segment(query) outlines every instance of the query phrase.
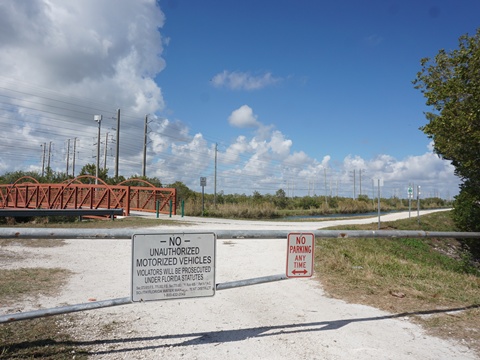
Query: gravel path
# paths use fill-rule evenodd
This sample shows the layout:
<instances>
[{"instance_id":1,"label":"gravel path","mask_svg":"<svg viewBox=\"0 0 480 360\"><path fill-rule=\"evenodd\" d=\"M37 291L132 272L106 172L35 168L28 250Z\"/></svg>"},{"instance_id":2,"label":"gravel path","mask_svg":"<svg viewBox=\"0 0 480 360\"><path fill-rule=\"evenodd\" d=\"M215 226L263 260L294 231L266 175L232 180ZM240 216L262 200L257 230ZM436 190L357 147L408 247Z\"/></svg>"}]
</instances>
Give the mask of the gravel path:
<instances>
[{"instance_id":1,"label":"gravel path","mask_svg":"<svg viewBox=\"0 0 480 360\"><path fill-rule=\"evenodd\" d=\"M73 333L77 343L94 349L91 359L292 359L477 359L474 353L462 345L429 336L419 327L404 317L400 317L366 306L351 304L325 296L315 274L314 278L289 280L219 291L212 297L145 302L79 313ZM67 240L67 244L61 247L36 249L13 246L10 251L21 252L24 260L14 265L20 267L28 266L61 267L71 269L75 274L57 299L43 297L18 305L14 309L25 311L37 308L130 296L131 240ZM216 241L216 282L219 283L285 273L286 240L257 240L236 239ZM245 222L210 219L186 218L180 221L197 222L187 228L189 232L221 229L264 229L288 226L292 227L292 223ZM294 230L306 230L331 225L332 221L317 223L294 223ZM60 315L58 321L67 321Z\"/></svg>"}]
</instances>

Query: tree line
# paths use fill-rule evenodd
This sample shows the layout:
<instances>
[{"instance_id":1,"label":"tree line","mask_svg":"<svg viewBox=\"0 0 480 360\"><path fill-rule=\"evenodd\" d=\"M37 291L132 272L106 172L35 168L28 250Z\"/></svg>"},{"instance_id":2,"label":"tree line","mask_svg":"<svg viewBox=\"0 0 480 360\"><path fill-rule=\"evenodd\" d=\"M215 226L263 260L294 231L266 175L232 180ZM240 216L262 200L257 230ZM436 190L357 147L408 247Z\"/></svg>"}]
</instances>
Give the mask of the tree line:
<instances>
[{"instance_id":1,"label":"tree line","mask_svg":"<svg viewBox=\"0 0 480 360\"><path fill-rule=\"evenodd\" d=\"M421 129L434 143L434 151L442 158L450 161L455 168L455 173L461 180L460 191L455 200L453 215L454 220L459 229L463 231L476 232L480 231L480 27L472 37L467 34L460 36L458 48L450 51L441 49L434 58L421 58L421 68L413 82L415 88L421 91L426 100L426 104L432 110L425 113L427 122ZM480 242L476 239L469 242L474 249L480 254Z\"/></svg>"},{"instance_id":2,"label":"tree line","mask_svg":"<svg viewBox=\"0 0 480 360\"><path fill-rule=\"evenodd\" d=\"M177 193L177 201L179 205L183 203L186 214L194 216L199 215L225 217L254 218L276 218L291 215L319 215L341 213L364 213L378 210L378 199L373 199L365 195L360 195L355 199L345 197L316 195L288 197L284 189L279 189L273 194L262 194L254 190L252 194L226 194L221 191L216 194L204 194L192 190L180 180L170 184L163 184L157 177L144 177L135 174L126 179L124 176L108 177L108 169L99 169L99 178L109 185L115 185L130 180L126 183L132 186L145 186L143 180L157 187L175 188ZM12 184L22 177L28 177L36 179L39 183L61 183L73 180L73 176L47 169L43 176L39 172L31 171L21 171L9 172L0 176L0 184ZM392 198L381 198L380 205L382 211L404 210L409 208L408 199ZM437 208L450 206L451 202L438 198L428 198L421 201L421 208ZM96 164L86 164L77 176L92 175L78 180L84 183L93 183L96 172ZM416 200L412 206L416 209Z\"/></svg>"}]
</instances>

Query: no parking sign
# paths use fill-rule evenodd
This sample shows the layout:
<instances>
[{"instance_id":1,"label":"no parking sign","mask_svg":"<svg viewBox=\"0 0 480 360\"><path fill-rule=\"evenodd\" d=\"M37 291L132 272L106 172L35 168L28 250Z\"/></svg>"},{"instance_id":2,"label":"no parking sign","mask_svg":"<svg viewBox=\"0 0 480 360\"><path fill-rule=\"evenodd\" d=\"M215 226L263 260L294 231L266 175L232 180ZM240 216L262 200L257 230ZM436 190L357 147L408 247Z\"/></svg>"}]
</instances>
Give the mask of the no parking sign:
<instances>
[{"instance_id":1,"label":"no parking sign","mask_svg":"<svg viewBox=\"0 0 480 360\"><path fill-rule=\"evenodd\" d=\"M290 278L295 277L311 277L313 273L314 242L315 238L313 233L288 233L287 256L286 276Z\"/></svg>"}]
</instances>

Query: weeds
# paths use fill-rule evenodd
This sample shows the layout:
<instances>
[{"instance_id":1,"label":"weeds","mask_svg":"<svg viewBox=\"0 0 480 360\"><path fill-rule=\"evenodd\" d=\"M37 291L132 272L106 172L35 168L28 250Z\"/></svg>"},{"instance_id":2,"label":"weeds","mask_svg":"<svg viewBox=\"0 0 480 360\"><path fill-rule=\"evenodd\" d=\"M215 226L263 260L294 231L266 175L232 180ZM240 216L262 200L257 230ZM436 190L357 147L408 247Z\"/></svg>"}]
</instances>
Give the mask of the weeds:
<instances>
[{"instance_id":1,"label":"weeds","mask_svg":"<svg viewBox=\"0 0 480 360\"><path fill-rule=\"evenodd\" d=\"M68 358L83 359L87 358L84 351L79 351L71 344L65 328L57 323L56 318L44 318L12 323L0 324L0 359L31 359L35 358L50 359L64 359ZM26 299L34 299L39 296L54 296L66 282L70 273L68 270L56 268L21 268L17 269L0 269L0 302L3 306L20 303ZM28 240L14 239L1 239L0 246L16 246L47 247L64 245L64 241L37 239ZM16 255L6 254L0 251L0 261L10 260Z\"/></svg>"},{"instance_id":2,"label":"weeds","mask_svg":"<svg viewBox=\"0 0 480 360\"><path fill-rule=\"evenodd\" d=\"M315 269L326 291L332 296L351 302L364 304L395 313L411 313L417 321L430 330L433 334L447 338L463 339L470 346L480 353L480 334L478 330L478 318L480 303L480 271L456 239L350 239L316 239ZM454 231L453 223L449 216L449 212L442 212L421 217L422 230ZM410 230L419 226L415 218L382 224L387 228ZM348 226L353 230L375 229L375 225ZM427 317L421 316L421 312L440 309L438 313ZM463 309L453 317L449 315L448 309Z\"/></svg>"},{"instance_id":3,"label":"weeds","mask_svg":"<svg viewBox=\"0 0 480 360\"><path fill-rule=\"evenodd\" d=\"M22 322L5 324L0 324L0 359L49 359L54 360L67 359L73 359L82 360L88 358L88 349L81 349L74 345L71 338L65 328L59 325L54 318L41 318Z\"/></svg>"},{"instance_id":4,"label":"weeds","mask_svg":"<svg viewBox=\"0 0 480 360\"><path fill-rule=\"evenodd\" d=\"M29 296L30 294L45 295L52 295L56 293L58 288L62 286L66 281L69 271L64 269L24 268L18 269L0 270L0 298L2 298L4 303L7 303L11 301L17 301L22 297Z\"/></svg>"}]
</instances>

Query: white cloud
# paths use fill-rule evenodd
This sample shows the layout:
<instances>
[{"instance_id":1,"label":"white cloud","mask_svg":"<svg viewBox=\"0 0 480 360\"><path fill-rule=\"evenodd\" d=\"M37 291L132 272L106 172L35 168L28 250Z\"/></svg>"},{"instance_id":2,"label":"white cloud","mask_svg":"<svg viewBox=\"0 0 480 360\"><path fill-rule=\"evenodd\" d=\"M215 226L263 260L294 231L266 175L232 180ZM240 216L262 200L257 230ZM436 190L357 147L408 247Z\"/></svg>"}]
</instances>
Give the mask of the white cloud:
<instances>
[{"instance_id":1,"label":"white cloud","mask_svg":"<svg viewBox=\"0 0 480 360\"><path fill-rule=\"evenodd\" d=\"M259 75L253 75L248 72L230 72L226 70L222 72L215 75L211 80L213 86L219 88L223 87L234 90L256 90L279 83L282 79L274 76L269 72Z\"/></svg>"},{"instance_id":2,"label":"white cloud","mask_svg":"<svg viewBox=\"0 0 480 360\"><path fill-rule=\"evenodd\" d=\"M163 184L168 184L177 181L182 181L192 188L196 188L198 184L198 178L204 175L205 169L213 164L213 158L214 150L210 148L208 142L203 138L202 134L196 134L186 142L181 143L175 142L170 142L170 152L158 153L152 160L151 169L149 174L159 178Z\"/></svg>"},{"instance_id":3,"label":"white cloud","mask_svg":"<svg viewBox=\"0 0 480 360\"><path fill-rule=\"evenodd\" d=\"M349 188L346 193L350 192L353 187L353 171L356 171L356 185L358 194L360 182L362 177L364 189L370 187L372 179L383 179L384 185L385 196L392 196L405 197L406 190L410 184L420 185L425 189L424 196L441 196L445 198L457 194L458 190L459 179L454 174L454 167L448 162L443 160L430 151L422 155L412 156L399 160L389 155L380 155L375 158L368 160L363 159L358 156L353 157L349 156L345 158L339 176L343 183L345 188Z\"/></svg>"},{"instance_id":4,"label":"white cloud","mask_svg":"<svg viewBox=\"0 0 480 360\"><path fill-rule=\"evenodd\" d=\"M243 153L250 152L251 148L245 136L238 136L234 143L230 144L224 152L220 152L219 156L219 160L223 163L227 165L231 165L240 162L240 157Z\"/></svg>"},{"instance_id":5,"label":"white cloud","mask_svg":"<svg viewBox=\"0 0 480 360\"><path fill-rule=\"evenodd\" d=\"M252 109L247 105L243 105L237 109L232 112L228 119L229 123L233 126L241 128L250 127L257 127L261 125L257 120L257 116L254 114Z\"/></svg>"},{"instance_id":6,"label":"white cloud","mask_svg":"<svg viewBox=\"0 0 480 360\"><path fill-rule=\"evenodd\" d=\"M153 109L158 110L164 106L160 88L150 79L166 67L161 55L163 50L161 37L157 29L164 25L164 15L154 1L123 1L120 7L116 1L104 1L86 0L78 2L67 2L59 0L35 0L27 2L1 2L0 7L1 51L0 66L2 75L14 79L18 79L50 89L57 88L64 94L89 97L124 105L129 108L147 113Z\"/></svg>"},{"instance_id":7,"label":"white cloud","mask_svg":"<svg viewBox=\"0 0 480 360\"><path fill-rule=\"evenodd\" d=\"M311 160L307 154L302 151L299 151L289 155L284 161L284 162L287 167L296 168L301 168Z\"/></svg>"},{"instance_id":8,"label":"white cloud","mask_svg":"<svg viewBox=\"0 0 480 360\"><path fill-rule=\"evenodd\" d=\"M290 150L292 145L292 141L290 140L285 139L285 136L279 131L274 131L272 134L271 140L269 144L272 150L276 155L277 153L279 157L284 158L290 153Z\"/></svg>"},{"instance_id":9,"label":"white cloud","mask_svg":"<svg viewBox=\"0 0 480 360\"><path fill-rule=\"evenodd\" d=\"M77 138L77 166L94 161L92 148L97 141L93 114L103 114L102 127L102 148L106 131L113 135L115 108L122 106L121 137L122 165L125 173L138 172L143 136L143 114L153 114L163 110L165 105L161 88L154 82L154 77L165 68L165 62L162 58L163 40L159 30L163 27L165 18L155 0L123 1L120 7L116 0L68 2L60 0L32 0L27 2L17 1L0 2L0 95L9 102L9 108L2 109L0 121L4 128L11 129L10 133L2 138L0 149L4 155L8 139L31 147L16 150L19 154L12 154L10 159L29 158L26 162L10 161L9 170L41 165L41 158L36 152L40 144L52 142L51 164L54 170L63 172L66 153L63 149L67 140ZM24 132L12 130L26 126Z\"/></svg>"}]
</instances>

